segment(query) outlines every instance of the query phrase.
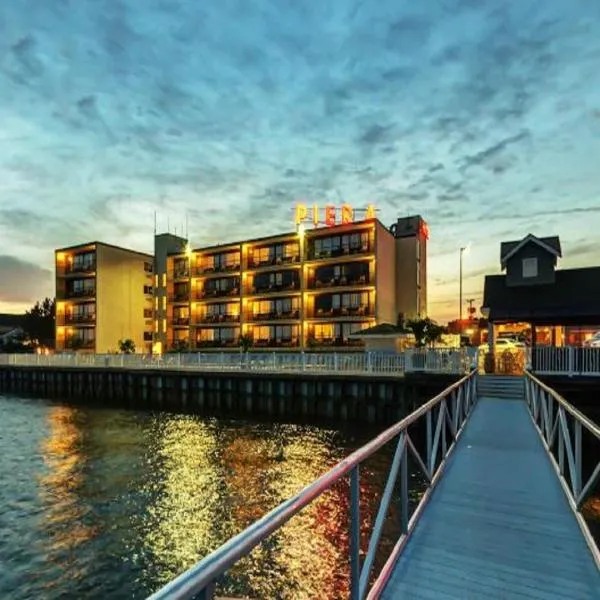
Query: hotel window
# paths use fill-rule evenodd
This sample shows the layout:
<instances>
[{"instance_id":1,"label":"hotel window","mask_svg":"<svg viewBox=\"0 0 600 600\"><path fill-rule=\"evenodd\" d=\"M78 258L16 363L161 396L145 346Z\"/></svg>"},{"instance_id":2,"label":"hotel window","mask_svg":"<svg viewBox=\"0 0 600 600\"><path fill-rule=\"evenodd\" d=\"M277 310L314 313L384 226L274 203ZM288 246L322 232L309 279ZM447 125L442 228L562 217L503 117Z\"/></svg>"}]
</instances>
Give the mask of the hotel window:
<instances>
[{"instance_id":1,"label":"hotel window","mask_svg":"<svg viewBox=\"0 0 600 600\"><path fill-rule=\"evenodd\" d=\"M155 274L154 277L154 286L157 287L158 287L158 275Z\"/></svg>"},{"instance_id":2,"label":"hotel window","mask_svg":"<svg viewBox=\"0 0 600 600\"><path fill-rule=\"evenodd\" d=\"M153 267L152 263L148 262L144 262L144 268L145 272L150 273L154 272L153 271Z\"/></svg>"},{"instance_id":3,"label":"hotel window","mask_svg":"<svg viewBox=\"0 0 600 600\"><path fill-rule=\"evenodd\" d=\"M152 294L152 286L145 285L143 286L144 290L144 294Z\"/></svg>"},{"instance_id":4,"label":"hotel window","mask_svg":"<svg viewBox=\"0 0 600 600\"><path fill-rule=\"evenodd\" d=\"M162 299L162 310L165 310L166 312L167 304L167 300L166 296L163 296Z\"/></svg>"},{"instance_id":5,"label":"hotel window","mask_svg":"<svg viewBox=\"0 0 600 600\"><path fill-rule=\"evenodd\" d=\"M153 317L153 313L152 309L146 308L144 308L143 311L144 318L151 318Z\"/></svg>"},{"instance_id":6,"label":"hotel window","mask_svg":"<svg viewBox=\"0 0 600 600\"><path fill-rule=\"evenodd\" d=\"M162 275L162 286L163 288L167 286L167 275L168 274L164 273Z\"/></svg>"},{"instance_id":7,"label":"hotel window","mask_svg":"<svg viewBox=\"0 0 600 600\"><path fill-rule=\"evenodd\" d=\"M526 258L522 260L522 278L534 278L538 276L538 264L536 256L531 258Z\"/></svg>"},{"instance_id":8,"label":"hotel window","mask_svg":"<svg viewBox=\"0 0 600 600\"><path fill-rule=\"evenodd\" d=\"M155 320L154 323L154 331L158 333L159 328L158 325L158 320Z\"/></svg>"},{"instance_id":9,"label":"hotel window","mask_svg":"<svg viewBox=\"0 0 600 600\"><path fill-rule=\"evenodd\" d=\"M333 339L334 335L334 324L318 324L314 326L314 337L317 339Z\"/></svg>"},{"instance_id":10,"label":"hotel window","mask_svg":"<svg viewBox=\"0 0 600 600\"><path fill-rule=\"evenodd\" d=\"M166 320L163 319L162 322L162 332L165 333L166 333Z\"/></svg>"}]
</instances>

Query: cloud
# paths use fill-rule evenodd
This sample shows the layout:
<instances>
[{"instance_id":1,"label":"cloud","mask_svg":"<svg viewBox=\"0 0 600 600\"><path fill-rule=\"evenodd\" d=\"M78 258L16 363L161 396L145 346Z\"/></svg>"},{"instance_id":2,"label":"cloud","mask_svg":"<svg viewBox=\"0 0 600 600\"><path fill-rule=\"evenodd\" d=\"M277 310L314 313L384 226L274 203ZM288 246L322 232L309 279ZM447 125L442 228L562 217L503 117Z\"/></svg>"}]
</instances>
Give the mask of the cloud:
<instances>
[{"instance_id":1,"label":"cloud","mask_svg":"<svg viewBox=\"0 0 600 600\"><path fill-rule=\"evenodd\" d=\"M0 271L3 281L0 290L0 303L27 303L51 294L51 289L53 274L49 269L43 268L36 264L8 255L0 255Z\"/></svg>"},{"instance_id":2,"label":"cloud","mask_svg":"<svg viewBox=\"0 0 600 600\"><path fill-rule=\"evenodd\" d=\"M17 2L4 3L0 23L0 135L0 235L6 246L19 248L23 259L52 270L52 248L95 238L149 251L155 210L161 227L182 228L187 215L193 246L292 229L292 206L298 201L378 205L383 223L391 224L400 216L419 211L430 224L431 279L450 280L453 267L444 257L465 238L477 243L477 269L496 269L499 241L532 231L560 233L564 248L581 243L581 222L591 231L600 229L600 195L598 115L600 104L600 18L578 1L495 3L466 0L424 0L420 3L308 2L199 3L192 0L165 0L142 3L131 0L107 0L102 3L43 2L33 14ZM432 306L442 317L447 285L430 285ZM572 252L572 260L594 260L591 253Z\"/></svg>"}]
</instances>

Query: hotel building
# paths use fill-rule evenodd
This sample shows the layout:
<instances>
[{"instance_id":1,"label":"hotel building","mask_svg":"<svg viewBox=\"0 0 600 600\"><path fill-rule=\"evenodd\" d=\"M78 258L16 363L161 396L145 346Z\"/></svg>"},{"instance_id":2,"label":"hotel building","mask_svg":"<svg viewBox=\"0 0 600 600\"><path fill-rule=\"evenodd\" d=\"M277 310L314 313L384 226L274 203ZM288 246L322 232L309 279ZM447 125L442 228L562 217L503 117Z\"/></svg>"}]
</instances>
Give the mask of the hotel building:
<instances>
[{"instance_id":1,"label":"hotel building","mask_svg":"<svg viewBox=\"0 0 600 600\"><path fill-rule=\"evenodd\" d=\"M55 250L56 286L56 351L82 351L105 353L118 351L119 339L133 339L137 352L150 352L152 348L154 311L153 300L153 283L154 257L149 255L98 242L91 242L86 244Z\"/></svg>"},{"instance_id":2,"label":"hotel building","mask_svg":"<svg viewBox=\"0 0 600 600\"><path fill-rule=\"evenodd\" d=\"M349 338L352 333L382 323L396 323L400 313L407 318L427 315L426 251L428 227L420 216L401 218L388 229L376 218L335 224L335 213L328 226L305 230L301 222L297 232L171 253L167 259L166 310L164 315L157 315L155 330L166 334L166 349L237 348L241 336L248 336L254 349L339 349L363 343Z\"/></svg>"}]
</instances>

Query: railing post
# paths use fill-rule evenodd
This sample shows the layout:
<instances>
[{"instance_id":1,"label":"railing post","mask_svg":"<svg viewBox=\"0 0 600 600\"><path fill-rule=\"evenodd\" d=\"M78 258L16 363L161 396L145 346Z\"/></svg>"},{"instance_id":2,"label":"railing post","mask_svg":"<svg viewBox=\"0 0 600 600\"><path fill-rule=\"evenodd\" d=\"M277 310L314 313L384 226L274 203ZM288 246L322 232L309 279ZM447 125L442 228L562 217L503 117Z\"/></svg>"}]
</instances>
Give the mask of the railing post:
<instances>
[{"instance_id":1,"label":"railing post","mask_svg":"<svg viewBox=\"0 0 600 600\"><path fill-rule=\"evenodd\" d=\"M367 361L367 371L370 372L372 371L372 359L371 352L367 352L367 357L366 355Z\"/></svg>"},{"instance_id":2,"label":"railing post","mask_svg":"<svg viewBox=\"0 0 600 600\"><path fill-rule=\"evenodd\" d=\"M568 348L568 376L571 377L574 375L574 349L571 345Z\"/></svg>"},{"instance_id":3,"label":"railing post","mask_svg":"<svg viewBox=\"0 0 600 600\"><path fill-rule=\"evenodd\" d=\"M574 442L575 446L574 451L575 472L573 475L573 495L576 502L581 491L582 485L582 426L580 421L575 417L574 425L575 431Z\"/></svg>"},{"instance_id":4,"label":"railing post","mask_svg":"<svg viewBox=\"0 0 600 600\"><path fill-rule=\"evenodd\" d=\"M429 470L431 478L433 474L432 453L432 445L433 441L432 430L432 412L430 409L426 414L426 434L427 456L427 466Z\"/></svg>"},{"instance_id":5,"label":"railing post","mask_svg":"<svg viewBox=\"0 0 600 600\"><path fill-rule=\"evenodd\" d=\"M339 368L339 357L337 352L333 355L334 367L333 371L338 372Z\"/></svg>"},{"instance_id":6,"label":"railing post","mask_svg":"<svg viewBox=\"0 0 600 600\"><path fill-rule=\"evenodd\" d=\"M359 596L360 584L360 502L359 465L355 465L350 474L350 491L351 495L350 508L350 583L351 600L360 600Z\"/></svg>"},{"instance_id":7,"label":"railing post","mask_svg":"<svg viewBox=\"0 0 600 600\"><path fill-rule=\"evenodd\" d=\"M408 456L407 437L405 434L404 439L404 450L402 456L400 470L400 482L401 490L400 488L401 500L401 530L405 535L408 531L409 513L409 508L408 503L409 499L408 478Z\"/></svg>"}]
</instances>

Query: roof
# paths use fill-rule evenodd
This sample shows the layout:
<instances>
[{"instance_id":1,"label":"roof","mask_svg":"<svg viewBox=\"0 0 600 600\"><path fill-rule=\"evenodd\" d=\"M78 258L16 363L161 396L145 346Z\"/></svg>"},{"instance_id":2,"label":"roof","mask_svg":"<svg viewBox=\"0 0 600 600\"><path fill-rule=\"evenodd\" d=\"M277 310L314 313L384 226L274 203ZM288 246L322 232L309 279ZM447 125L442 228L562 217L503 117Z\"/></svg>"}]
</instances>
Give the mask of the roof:
<instances>
[{"instance_id":1,"label":"roof","mask_svg":"<svg viewBox=\"0 0 600 600\"><path fill-rule=\"evenodd\" d=\"M585 324L589 325L600 324L600 267L555 270L555 283L517 286L506 286L506 275L489 275L485 277L483 307L489 308L489 321L519 321L549 324Z\"/></svg>"},{"instance_id":2,"label":"roof","mask_svg":"<svg viewBox=\"0 0 600 600\"><path fill-rule=\"evenodd\" d=\"M396 337L400 335L409 335L409 332L399 326L387 323L383 323L351 334L349 337L361 337L392 336Z\"/></svg>"},{"instance_id":3,"label":"roof","mask_svg":"<svg viewBox=\"0 0 600 600\"><path fill-rule=\"evenodd\" d=\"M154 258L152 254L150 254L115 245L103 242L97 241L93 241L85 243L78 244L71 246L55 249L55 253L60 252L74 251L79 249L83 250L91 246L102 246L135 254L145 257L150 258Z\"/></svg>"},{"instance_id":4,"label":"roof","mask_svg":"<svg viewBox=\"0 0 600 600\"><path fill-rule=\"evenodd\" d=\"M502 267L504 267L508 259L513 256L528 243L534 243L556 257L562 257L560 241L559 236L554 236L539 238L529 233L526 237L519 241L514 241L502 242L501 245L500 257Z\"/></svg>"}]
</instances>

